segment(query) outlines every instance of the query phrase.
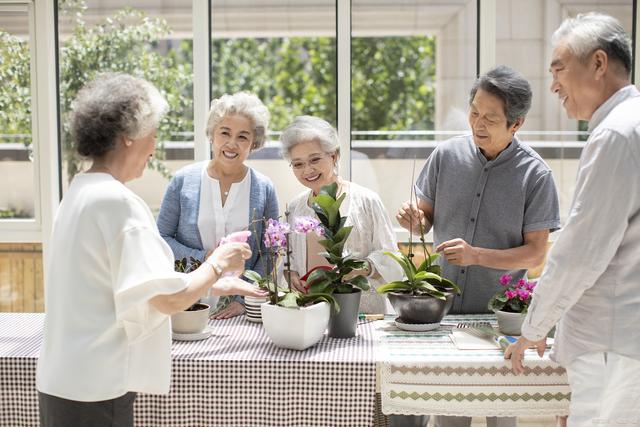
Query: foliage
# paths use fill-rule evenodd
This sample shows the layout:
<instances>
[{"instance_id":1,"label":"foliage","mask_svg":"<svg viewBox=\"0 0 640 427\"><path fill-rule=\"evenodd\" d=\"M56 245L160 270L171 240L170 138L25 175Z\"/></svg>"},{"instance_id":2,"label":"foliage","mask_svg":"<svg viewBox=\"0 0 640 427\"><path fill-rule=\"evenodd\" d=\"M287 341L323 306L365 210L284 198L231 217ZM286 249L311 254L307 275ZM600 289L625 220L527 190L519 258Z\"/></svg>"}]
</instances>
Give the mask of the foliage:
<instances>
[{"instance_id":1,"label":"foliage","mask_svg":"<svg viewBox=\"0 0 640 427\"><path fill-rule=\"evenodd\" d=\"M503 288L492 297L488 304L488 309L495 311L502 311L516 313L527 313L530 304L533 291L536 286L536 282L530 282L524 279L520 279L516 281L512 281L512 276L506 274L500 277L500 282Z\"/></svg>"},{"instance_id":2,"label":"foliage","mask_svg":"<svg viewBox=\"0 0 640 427\"><path fill-rule=\"evenodd\" d=\"M192 40L171 40L171 32L165 20L149 18L143 12L129 8L121 10L95 25L86 24L83 17L87 8L85 0L59 0L60 20L71 20L72 33L61 38L59 50L60 64L60 92L62 151L68 180L80 170L81 164L71 145L69 130L70 104L81 87L102 71L125 72L148 80L158 87L169 102L170 112L159 128L158 141L175 140L181 135L193 132L193 99ZM332 37L275 37L271 38L217 38L212 40L212 93L214 97L241 90L253 91L265 102L271 113L271 129L282 130L296 115L307 114L316 115L336 124L336 40ZM435 37L413 36L409 37L357 37L352 39L352 127L356 130L433 129L435 78ZM0 31L0 128L3 134L31 135L30 55L27 42ZM163 163L164 149L161 141L150 166L168 177L170 173ZM24 137L25 145L30 146L30 139Z\"/></svg>"},{"instance_id":3,"label":"foliage","mask_svg":"<svg viewBox=\"0 0 640 427\"><path fill-rule=\"evenodd\" d=\"M311 199L311 206L320 221L325 239L318 241L327 251L320 254L334 267L330 270L316 269L310 274L307 281L311 293L351 293L357 288L364 290L368 290L370 286L366 277L362 275L357 275L349 279L344 278L354 270L366 268L366 261L354 258L350 255L343 256L344 245L352 230L352 226L344 226L348 217L341 216L339 209L346 196L346 192L337 198L337 183L322 186L319 194Z\"/></svg>"},{"instance_id":4,"label":"foliage","mask_svg":"<svg viewBox=\"0 0 640 427\"><path fill-rule=\"evenodd\" d=\"M288 236L291 232L291 228L288 222L282 222L271 218L266 221L263 217L264 230L263 241L267 251L266 255L260 251L260 257L264 263L265 277L252 270L246 270L243 276L254 283L260 288L268 290L270 304L293 308L308 306L323 301L330 305L332 311L339 312L339 306L333 296L327 293L315 293L303 294L291 288L290 279L288 289L283 289L278 286L278 267L280 258L287 256L286 264L288 273L290 249ZM296 221L294 231L300 234L305 234L316 231L316 227L308 226L314 222L307 218L301 218ZM257 250L261 250L259 245Z\"/></svg>"},{"instance_id":5,"label":"foliage","mask_svg":"<svg viewBox=\"0 0 640 427\"><path fill-rule=\"evenodd\" d=\"M459 294L461 289L453 282L441 276L441 267L434 263L441 254L426 254L425 259L419 267L416 267L409 256L402 253L385 252L385 254L393 258L403 269L406 279L387 283L381 286L377 290L378 293L396 292L409 293L413 295L428 295L445 301L447 295L454 293Z\"/></svg>"}]
</instances>

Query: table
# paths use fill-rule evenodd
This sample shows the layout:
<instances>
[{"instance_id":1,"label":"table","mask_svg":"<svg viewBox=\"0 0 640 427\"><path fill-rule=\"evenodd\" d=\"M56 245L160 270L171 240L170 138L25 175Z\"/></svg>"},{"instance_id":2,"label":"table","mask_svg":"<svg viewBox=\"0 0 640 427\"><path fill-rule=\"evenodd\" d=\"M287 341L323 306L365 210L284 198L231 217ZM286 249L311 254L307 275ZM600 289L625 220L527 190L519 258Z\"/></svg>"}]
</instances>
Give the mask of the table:
<instances>
[{"instance_id":1,"label":"table","mask_svg":"<svg viewBox=\"0 0 640 427\"><path fill-rule=\"evenodd\" d=\"M379 345L377 356L380 372L380 390L382 397L382 410L383 414L482 416L519 416L568 415L570 392L564 369L549 359L548 350L541 359L534 350L526 350L525 374L517 376L512 373L510 361L504 361L501 350L458 350L449 339L450 329L460 322L477 321L488 321L495 325L495 319L492 315L446 316L438 330L427 332L403 332L394 327L392 319L376 322L376 332Z\"/></svg>"},{"instance_id":2,"label":"table","mask_svg":"<svg viewBox=\"0 0 640 427\"><path fill-rule=\"evenodd\" d=\"M164 396L140 394L135 402L135 426L370 426L374 423L376 375L373 328L370 322L360 323L357 337L349 339L332 339L325 336L321 342L304 352L279 349L271 344L261 325L247 322L242 316L227 320L212 322L214 333L208 340L193 342L174 342L172 349L172 384L170 393ZM35 387L36 363L41 343L44 315L33 313L0 313L0 426L38 426L37 393Z\"/></svg>"}]
</instances>

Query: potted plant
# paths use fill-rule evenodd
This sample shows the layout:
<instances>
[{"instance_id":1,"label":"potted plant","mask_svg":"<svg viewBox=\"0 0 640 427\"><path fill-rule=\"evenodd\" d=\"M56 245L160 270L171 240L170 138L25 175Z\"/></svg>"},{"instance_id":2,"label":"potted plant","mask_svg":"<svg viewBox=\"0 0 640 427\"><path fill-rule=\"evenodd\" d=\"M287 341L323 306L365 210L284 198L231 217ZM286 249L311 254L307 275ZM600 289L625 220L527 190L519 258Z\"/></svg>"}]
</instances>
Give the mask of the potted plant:
<instances>
[{"instance_id":1,"label":"potted plant","mask_svg":"<svg viewBox=\"0 0 640 427\"><path fill-rule=\"evenodd\" d=\"M245 276L256 283L266 287L268 291L268 301L260 305L262 321L267 335L276 346L290 349L303 350L315 344L321 340L329 322L330 312L340 310L335 300L329 293L302 294L291 288L290 283L287 288L281 289L278 285L278 265L281 258L286 257L285 274L289 272L289 261L290 251L288 241L288 236L291 231L288 222L281 222L270 218L266 223L264 229L264 243L268 253L261 255L265 263L265 277L254 271L245 272ZM309 232L313 230L302 230L296 227L296 232Z\"/></svg>"},{"instance_id":2,"label":"potted plant","mask_svg":"<svg viewBox=\"0 0 640 427\"><path fill-rule=\"evenodd\" d=\"M513 281L512 276L506 274L500 277L500 283L503 288L490 299L488 306L496 315L500 332L507 335L521 335L521 327L529 307L531 301L531 297L537 282L530 282L524 279Z\"/></svg>"},{"instance_id":3,"label":"potted plant","mask_svg":"<svg viewBox=\"0 0 640 427\"><path fill-rule=\"evenodd\" d=\"M343 248L352 230L352 226L345 226L347 218L340 215L340 207L346 196L346 192L337 198L337 184L333 183L322 187L319 194L311 199L311 206L318 218L325 239L318 241L327 251L320 254L333 266L330 270L320 269L313 270L306 281L309 286L310 294L325 293L332 294L340 306L340 311L332 314L329 324L329 336L339 338L346 338L355 336L361 292L370 288L367 278L362 275L357 275L348 279L345 278L354 270L366 268L366 261L354 258L350 255L343 256Z\"/></svg>"},{"instance_id":4,"label":"potted plant","mask_svg":"<svg viewBox=\"0 0 640 427\"><path fill-rule=\"evenodd\" d=\"M459 287L453 282L441 276L441 267L436 262L440 254L430 254L426 246L422 224L419 224L421 245L424 253L424 260L417 268L413 261L413 241L411 231L409 235L408 254L387 252L385 254L391 257L402 267L405 276L404 280L386 283L378 288L377 292L382 294L386 293L390 302L399 317L395 322L399 327L412 330L411 324L438 325L452 306L454 296L461 293ZM415 200L417 204L413 183L410 194L410 200Z\"/></svg>"},{"instance_id":5,"label":"potted plant","mask_svg":"<svg viewBox=\"0 0 640 427\"><path fill-rule=\"evenodd\" d=\"M207 325L209 318L209 313L210 305L200 302L196 302L182 312L176 313L171 316L172 331L177 334L195 334L203 332ZM175 261L174 269L179 272L188 273L198 268L203 263L199 260L191 257L189 259L185 258Z\"/></svg>"}]
</instances>

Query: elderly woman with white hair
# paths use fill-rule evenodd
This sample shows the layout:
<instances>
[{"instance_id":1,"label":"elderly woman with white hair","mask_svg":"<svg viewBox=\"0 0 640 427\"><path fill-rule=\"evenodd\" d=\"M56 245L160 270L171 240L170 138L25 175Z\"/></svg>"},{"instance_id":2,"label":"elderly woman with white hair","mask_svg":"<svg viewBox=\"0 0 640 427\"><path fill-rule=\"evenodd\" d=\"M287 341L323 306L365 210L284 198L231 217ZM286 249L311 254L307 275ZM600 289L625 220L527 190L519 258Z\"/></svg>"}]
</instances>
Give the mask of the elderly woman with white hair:
<instances>
[{"instance_id":1,"label":"elderly woman with white hair","mask_svg":"<svg viewBox=\"0 0 640 427\"><path fill-rule=\"evenodd\" d=\"M386 303L386 298L375 293L375 287L390 281L401 280L402 272L399 265L383 253L387 251L398 251L397 244L390 219L378 195L371 190L344 179L338 175L339 143L336 130L325 120L310 116L299 116L282 133L281 137L283 156L289 161L294 174L300 183L308 188L292 200L288 206L291 221L300 216L316 216L309 205L311 197L317 195L322 186L334 183L338 184L338 194L346 193L346 197L341 207L341 214L347 217L346 225L352 225L353 229L344 246L344 251L366 260L367 268L351 273L366 275L372 285L371 292L362 295L359 311L367 313L388 313L392 310ZM301 279L307 272L316 267L329 264L319 253L325 251L314 232L301 236L292 232L290 239L292 252L291 259L291 285L301 292L307 292L306 285Z\"/></svg>"},{"instance_id":2,"label":"elderly woman with white hair","mask_svg":"<svg viewBox=\"0 0 640 427\"><path fill-rule=\"evenodd\" d=\"M46 315L43 344L37 366L37 388L39 392L40 426L47 427L79 425L102 426L133 426L133 403L137 392L168 394L171 368L170 355L171 343L170 314L185 310L211 288L218 294L260 295L250 285L234 276L242 271L245 259L251 255L248 245L241 243L225 244L216 249L200 268L188 274L175 272L171 250L159 234L151 212L143 200L126 187L125 183L142 175L146 164L155 151L156 129L168 106L156 88L146 81L124 74L106 74L85 86L74 101L71 129L77 152L93 162L88 170L75 176L64 196L56 215L51 238L45 294ZM218 281L226 273L232 276Z\"/></svg>"},{"instance_id":3,"label":"elderly woman with white hair","mask_svg":"<svg viewBox=\"0 0 640 427\"><path fill-rule=\"evenodd\" d=\"M245 267L263 274L264 266L260 254L266 252L262 238L262 222L252 222L257 219L278 217L278 202L273 184L269 178L244 164L251 152L259 149L264 145L269 119L269 112L257 96L246 92L239 92L231 95L226 94L212 102L207 121L206 133L211 144L213 155L210 161L199 162L185 167L178 171L170 182L165 194L157 221L160 233L170 246L177 260L191 257L202 259L215 248L223 237L233 232L248 230L252 232L249 242L253 255L246 262ZM244 306L241 297L221 299L211 296L207 300L215 312L213 318L222 319L244 314Z\"/></svg>"}]
</instances>

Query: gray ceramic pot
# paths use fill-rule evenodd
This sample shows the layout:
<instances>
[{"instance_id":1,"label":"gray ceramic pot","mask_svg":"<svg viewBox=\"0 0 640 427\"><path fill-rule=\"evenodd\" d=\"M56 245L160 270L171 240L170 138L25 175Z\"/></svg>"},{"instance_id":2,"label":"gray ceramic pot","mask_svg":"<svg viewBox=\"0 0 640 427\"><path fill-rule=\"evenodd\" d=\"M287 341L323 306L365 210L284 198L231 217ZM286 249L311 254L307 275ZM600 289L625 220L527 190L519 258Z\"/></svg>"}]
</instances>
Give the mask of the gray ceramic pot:
<instances>
[{"instance_id":1,"label":"gray ceramic pot","mask_svg":"<svg viewBox=\"0 0 640 427\"><path fill-rule=\"evenodd\" d=\"M347 294L342 294L334 293L332 294L339 305L340 309L339 313L336 314L332 312L329 322L328 329L328 336L335 338L347 338L354 337L356 332L358 317L358 312L362 291L356 288L354 292Z\"/></svg>"},{"instance_id":2,"label":"gray ceramic pot","mask_svg":"<svg viewBox=\"0 0 640 427\"><path fill-rule=\"evenodd\" d=\"M453 303L454 294L447 295L446 300L442 300L426 295L415 296L410 294L391 292L386 295L401 320L407 323L417 323L422 324L435 323L439 323L448 312Z\"/></svg>"}]
</instances>

